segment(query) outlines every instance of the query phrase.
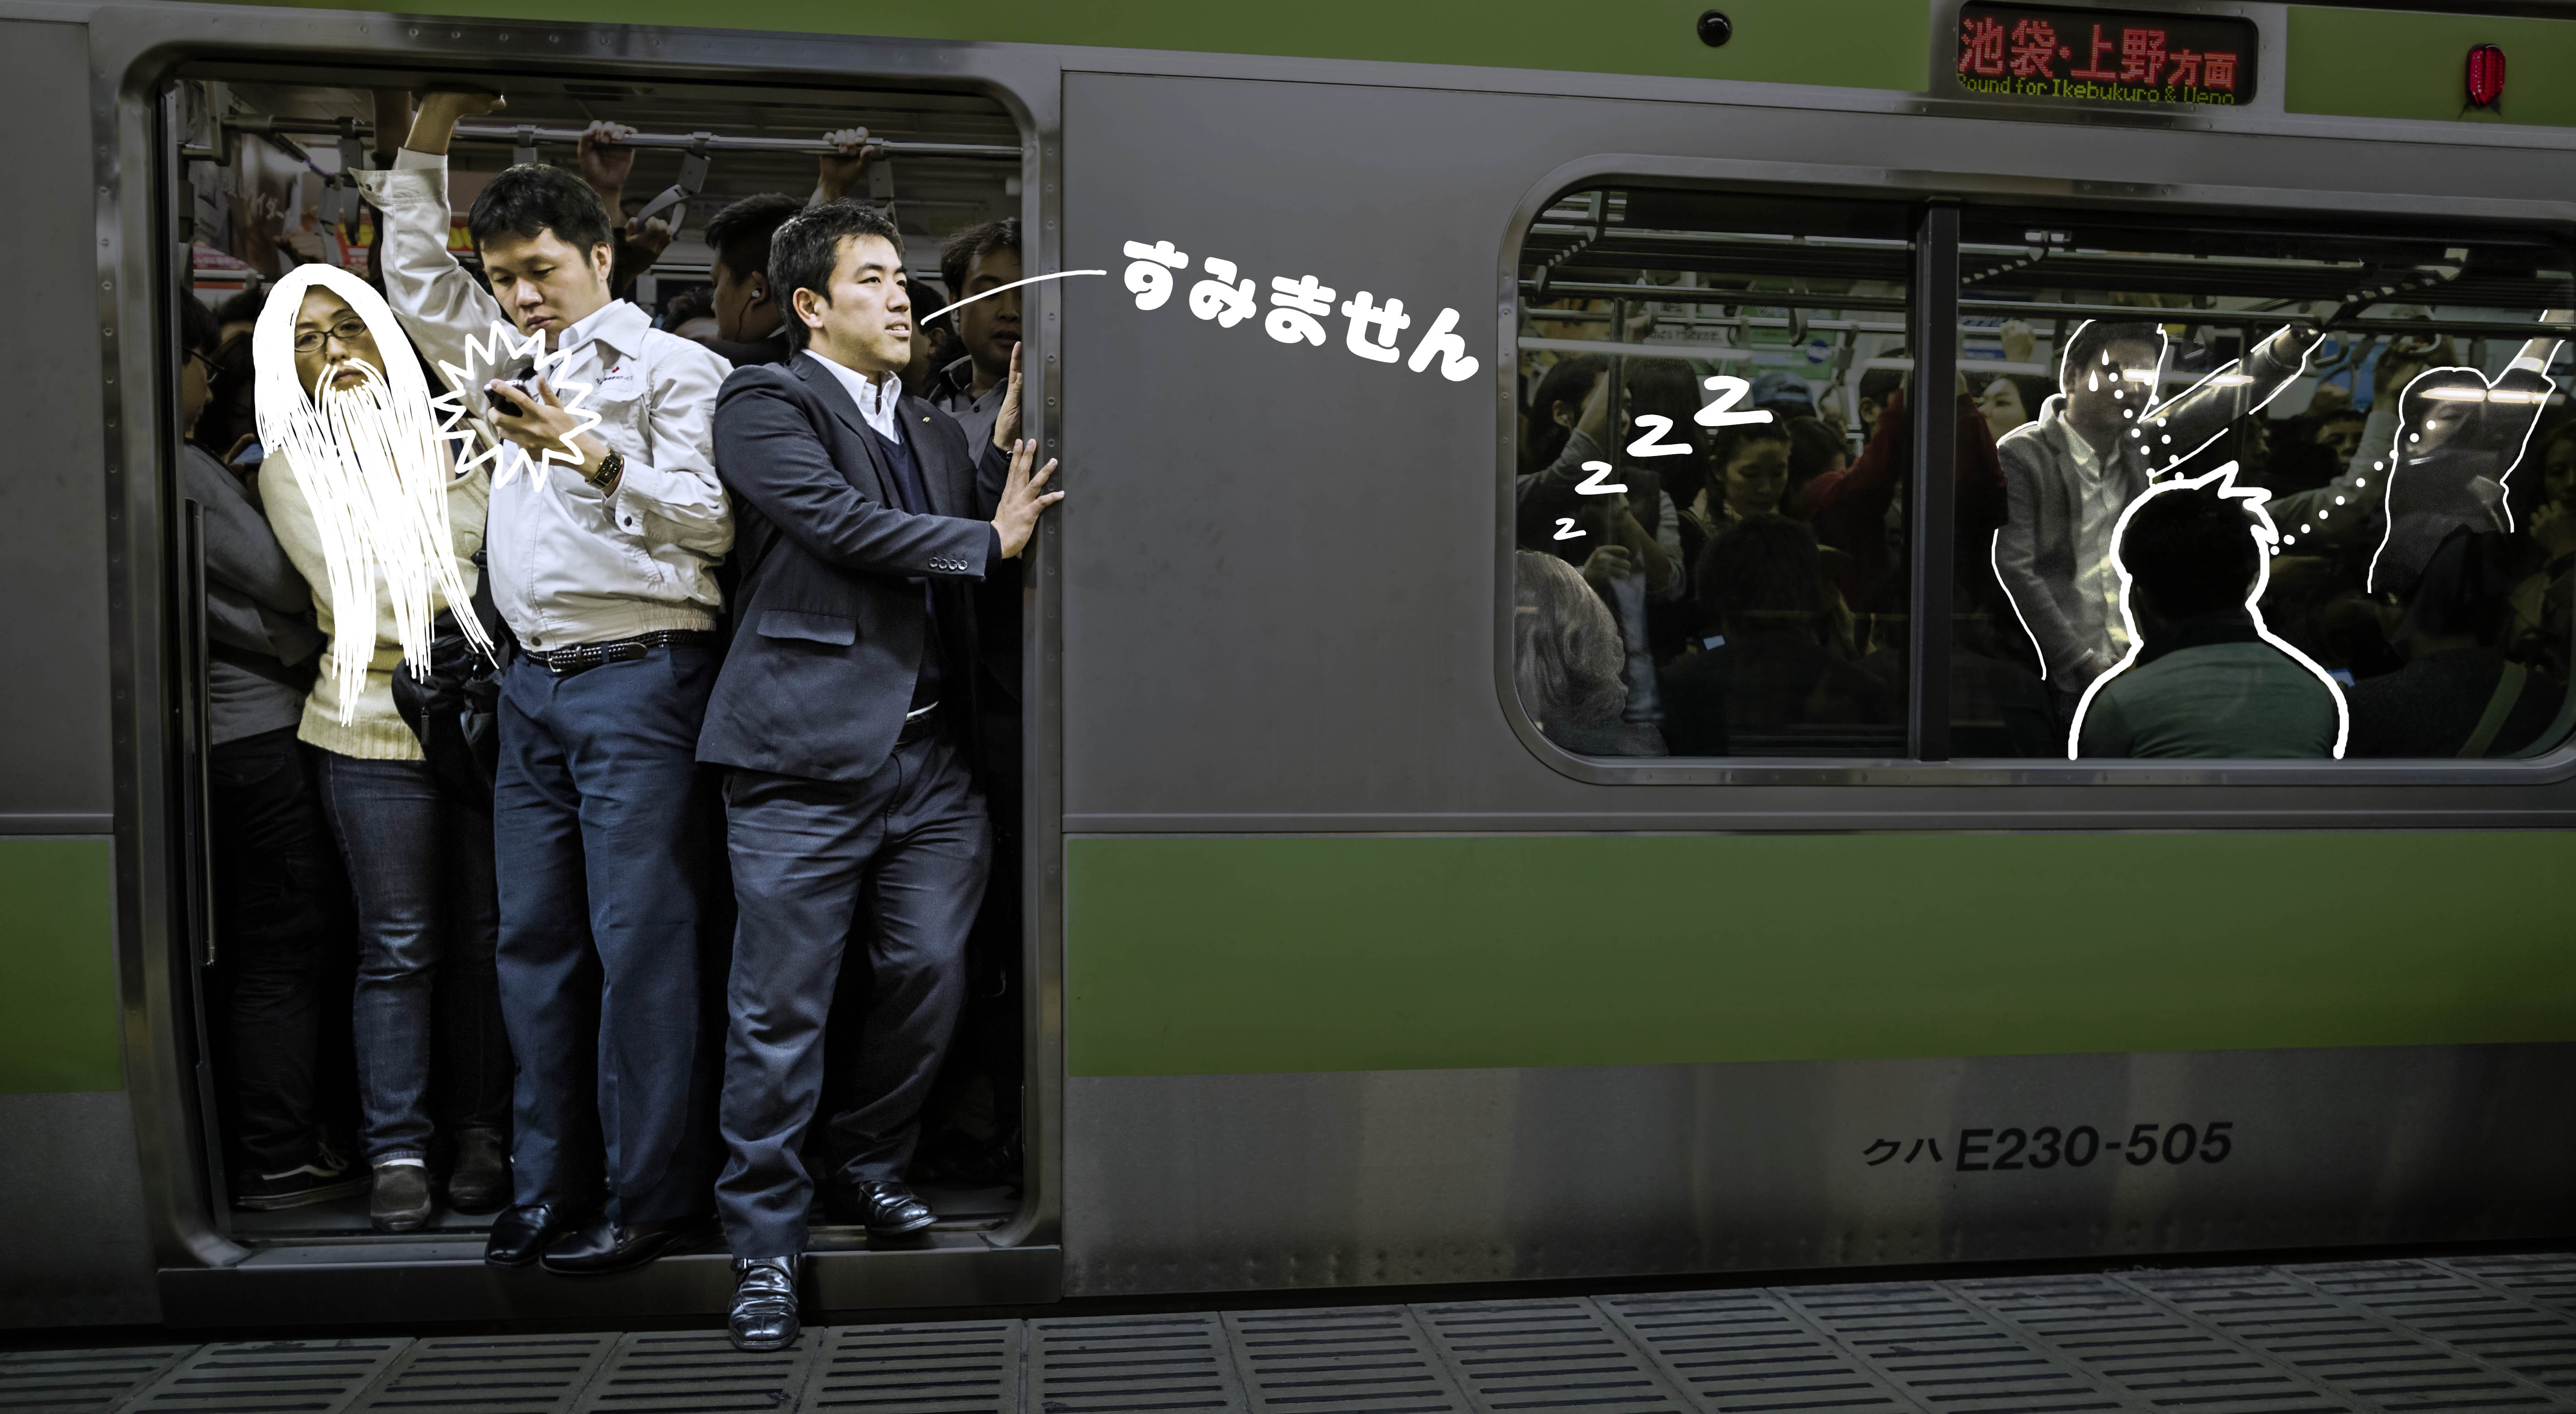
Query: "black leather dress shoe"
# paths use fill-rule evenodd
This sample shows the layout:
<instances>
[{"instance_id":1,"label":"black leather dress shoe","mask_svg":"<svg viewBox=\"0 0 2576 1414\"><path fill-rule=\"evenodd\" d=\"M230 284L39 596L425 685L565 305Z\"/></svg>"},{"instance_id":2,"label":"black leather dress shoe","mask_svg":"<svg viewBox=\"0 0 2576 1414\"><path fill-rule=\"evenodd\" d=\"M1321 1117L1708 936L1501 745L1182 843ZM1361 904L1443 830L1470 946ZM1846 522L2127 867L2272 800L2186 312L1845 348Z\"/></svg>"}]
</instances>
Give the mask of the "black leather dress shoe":
<instances>
[{"instance_id":1,"label":"black leather dress shoe","mask_svg":"<svg viewBox=\"0 0 2576 1414\"><path fill-rule=\"evenodd\" d=\"M729 1313L728 1333L735 1348L753 1353L780 1350L795 1343L800 1333L795 1285L795 1257L736 1259L734 1266L740 1275Z\"/></svg>"},{"instance_id":2,"label":"black leather dress shoe","mask_svg":"<svg viewBox=\"0 0 2576 1414\"><path fill-rule=\"evenodd\" d=\"M864 1181L848 1185L843 1191L842 1206L864 1225L872 1242L908 1237L927 1231L937 1220L935 1215L904 1183L893 1181Z\"/></svg>"},{"instance_id":3,"label":"black leather dress shoe","mask_svg":"<svg viewBox=\"0 0 2576 1414\"><path fill-rule=\"evenodd\" d=\"M565 1233L544 1249L539 1264L549 1272L566 1275L600 1275L628 1270L651 1262L678 1242L703 1230L707 1223L703 1216L626 1225L612 1225L603 1214Z\"/></svg>"},{"instance_id":4,"label":"black leather dress shoe","mask_svg":"<svg viewBox=\"0 0 2576 1414\"><path fill-rule=\"evenodd\" d=\"M508 1208L495 1219L487 1243L485 1262L496 1266L521 1267L534 1263L547 1246L579 1225L579 1219L559 1204L542 1203Z\"/></svg>"}]
</instances>

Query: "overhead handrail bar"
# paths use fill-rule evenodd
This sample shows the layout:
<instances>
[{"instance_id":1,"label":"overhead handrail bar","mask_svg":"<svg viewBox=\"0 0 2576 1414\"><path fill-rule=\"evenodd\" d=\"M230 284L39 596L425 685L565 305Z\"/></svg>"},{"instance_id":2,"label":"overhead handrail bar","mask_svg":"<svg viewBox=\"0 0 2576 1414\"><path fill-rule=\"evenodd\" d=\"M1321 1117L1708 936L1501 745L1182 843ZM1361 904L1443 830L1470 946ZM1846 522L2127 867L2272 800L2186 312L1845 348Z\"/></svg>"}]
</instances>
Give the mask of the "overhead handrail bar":
<instances>
[{"instance_id":1,"label":"overhead handrail bar","mask_svg":"<svg viewBox=\"0 0 2576 1414\"><path fill-rule=\"evenodd\" d=\"M890 156L906 156L1019 160L1024 154L1019 145L956 143L884 139L871 136L866 145ZM576 144L584 129L513 124L460 123L454 131L457 139L519 147L525 137L556 144ZM812 155L838 155L841 149L821 138L720 135L707 135L703 142L711 150L773 152ZM300 133L338 136L344 132L343 120L326 118L267 117L229 117L221 120L223 127L233 132L266 137ZM698 146L701 135L635 132L621 141L633 148L688 149ZM358 119L347 130L372 137L373 123Z\"/></svg>"}]
</instances>

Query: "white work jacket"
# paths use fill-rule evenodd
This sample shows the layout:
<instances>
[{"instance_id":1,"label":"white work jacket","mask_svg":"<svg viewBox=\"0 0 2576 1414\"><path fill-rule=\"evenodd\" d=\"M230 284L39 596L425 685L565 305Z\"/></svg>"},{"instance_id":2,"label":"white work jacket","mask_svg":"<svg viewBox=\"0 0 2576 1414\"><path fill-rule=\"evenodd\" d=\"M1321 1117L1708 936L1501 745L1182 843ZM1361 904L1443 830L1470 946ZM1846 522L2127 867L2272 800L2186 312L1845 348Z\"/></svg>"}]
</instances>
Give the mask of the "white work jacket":
<instances>
[{"instance_id":1,"label":"white work jacket","mask_svg":"<svg viewBox=\"0 0 2576 1414\"><path fill-rule=\"evenodd\" d=\"M731 365L698 344L650 327L647 313L620 299L560 333L559 346L573 351L548 381L562 398L567 381L593 385L586 406L602 416L592 435L625 458L621 479L606 497L565 466L548 463L541 478L522 470L491 495L485 549L496 606L525 647L544 650L618 640L653 631L712 629L722 606L713 570L733 544L728 499L714 469L711 424L717 392ZM390 170L360 173L358 179L384 220L384 290L405 331L432 362L467 367L467 340L489 340L496 321L518 337L502 307L450 254L446 159L405 150Z\"/></svg>"}]
</instances>

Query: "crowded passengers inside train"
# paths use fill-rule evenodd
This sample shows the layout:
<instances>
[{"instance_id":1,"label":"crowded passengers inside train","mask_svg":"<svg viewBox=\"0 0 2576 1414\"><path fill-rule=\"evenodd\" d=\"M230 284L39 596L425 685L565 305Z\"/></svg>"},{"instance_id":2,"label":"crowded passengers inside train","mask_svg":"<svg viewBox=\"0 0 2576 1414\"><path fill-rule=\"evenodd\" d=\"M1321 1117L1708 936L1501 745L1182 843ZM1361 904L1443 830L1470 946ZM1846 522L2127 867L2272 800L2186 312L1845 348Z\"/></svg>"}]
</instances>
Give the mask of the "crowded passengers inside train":
<instances>
[{"instance_id":1,"label":"crowded passengers inside train","mask_svg":"<svg viewBox=\"0 0 2576 1414\"><path fill-rule=\"evenodd\" d=\"M1954 479L1947 738L1955 758L2434 759L2530 756L2566 740L2576 537L2576 426L2563 359L2571 263L2562 241L2538 232L2368 232L2260 223L1971 211L1960 242L1955 448L1945 461ZM1574 193L1540 215L1524 249L1513 644L1520 706L1554 745L1591 757L1906 757L1914 542L1905 479L1915 459L1907 233L1900 214L1859 205L1616 188Z\"/></svg>"},{"instance_id":2,"label":"crowded passengers inside train","mask_svg":"<svg viewBox=\"0 0 2576 1414\"><path fill-rule=\"evenodd\" d=\"M1018 127L991 101L928 93L716 95L532 81L422 93L190 81L180 91L196 234L178 325L179 496L194 504L203 574L205 847L215 908L196 1006L205 1021L212 1188L236 1236L467 1231L491 1263L579 1276L627 1270L720 1232L742 1273L735 1339L765 1349L794 1340L795 1261L819 1241L916 1242L1009 1219L1022 1179L1018 862L1021 560L1056 493L1022 417Z\"/></svg>"}]
</instances>

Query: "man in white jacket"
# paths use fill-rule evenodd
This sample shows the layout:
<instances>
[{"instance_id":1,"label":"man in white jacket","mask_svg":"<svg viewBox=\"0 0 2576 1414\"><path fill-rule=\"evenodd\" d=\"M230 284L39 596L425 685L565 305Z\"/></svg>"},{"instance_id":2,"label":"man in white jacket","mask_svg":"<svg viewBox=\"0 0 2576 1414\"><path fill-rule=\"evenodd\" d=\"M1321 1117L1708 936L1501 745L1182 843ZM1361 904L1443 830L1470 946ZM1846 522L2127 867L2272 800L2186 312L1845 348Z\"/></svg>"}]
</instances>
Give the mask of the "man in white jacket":
<instances>
[{"instance_id":1,"label":"man in white jacket","mask_svg":"<svg viewBox=\"0 0 2576 1414\"><path fill-rule=\"evenodd\" d=\"M384 291L408 333L431 362L469 370L490 424L530 458L492 490L485 550L495 602L521 647L503 682L495 810L502 1006L517 1065L513 1145L514 1206L495 1223L486 1260L576 1275L617 1271L648 1262L707 1221L713 1172L712 1106L717 1053L699 1002L700 917L712 863L707 786L694 760L701 722L716 673L720 598L713 571L732 544L732 519L711 458L711 415L728 363L697 345L652 328L646 312L611 295L612 215L572 172L517 166L493 179L467 218L490 294L448 254L447 148L457 119L501 106L492 94L429 93L393 168L360 177L384 224ZM551 379L510 386L468 344L492 342L495 322L544 337Z\"/></svg>"}]
</instances>

